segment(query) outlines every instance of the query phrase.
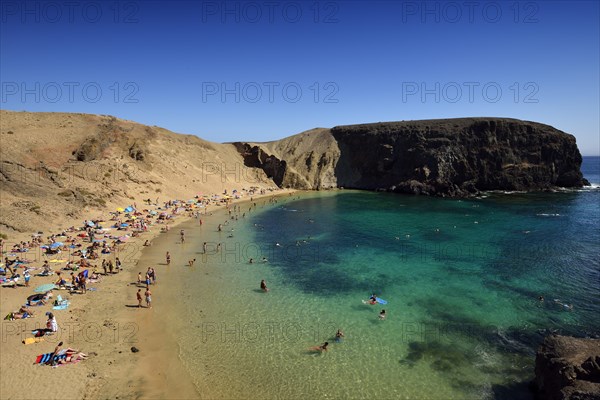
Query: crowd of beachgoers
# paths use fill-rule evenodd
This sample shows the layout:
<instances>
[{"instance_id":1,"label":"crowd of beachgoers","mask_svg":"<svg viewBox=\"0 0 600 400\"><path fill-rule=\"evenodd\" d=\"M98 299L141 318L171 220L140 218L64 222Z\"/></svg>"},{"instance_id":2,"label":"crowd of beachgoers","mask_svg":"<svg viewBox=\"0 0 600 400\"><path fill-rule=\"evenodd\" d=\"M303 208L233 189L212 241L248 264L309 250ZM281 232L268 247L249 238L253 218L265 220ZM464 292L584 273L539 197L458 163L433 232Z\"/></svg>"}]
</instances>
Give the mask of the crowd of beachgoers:
<instances>
[{"instance_id":1,"label":"crowd of beachgoers","mask_svg":"<svg viewBox=\"0 0 600 400\"><path fill-rule=\"evenodd\" d=\"M60 319L71 306L76 306L78 297L98 288L104 280L124 270L135 267L136 260L121 261L127 245L148 246L152 243L144 237L146 232L167 232L180 217L197 217L202 224L202 217L211 215L213 210L223 206L229 208L232 201L267 194L277 189L261 189L254 187L220 194L205 195L199 194L189 200L173 200L163 201L147 199L140 204L134 203L110 212L104 217L89 217L79 224L50 233L38 232L31 234L30 239L11 244L0 238L3 262L0 263L0 281L2 290L15 291L10 295L22 297L22 306L7 313L4 320L37 319L39 324L45 321L45 328L32 330L26 338L18 337L27 345L43 342L45 335L55 335L60 328ZM34 360L34 364L57 365L73 363L86 359L88 355L76 349L62 347L61 341L52 352L42 354ZM151 294L150 287L156 280L156 270L149 266L145 277L138 276L138 282L132 282L139 288L137 292L138 307L151 308ZM147 304L142 304L142 289Z\"/></svg>"}]
</instances>

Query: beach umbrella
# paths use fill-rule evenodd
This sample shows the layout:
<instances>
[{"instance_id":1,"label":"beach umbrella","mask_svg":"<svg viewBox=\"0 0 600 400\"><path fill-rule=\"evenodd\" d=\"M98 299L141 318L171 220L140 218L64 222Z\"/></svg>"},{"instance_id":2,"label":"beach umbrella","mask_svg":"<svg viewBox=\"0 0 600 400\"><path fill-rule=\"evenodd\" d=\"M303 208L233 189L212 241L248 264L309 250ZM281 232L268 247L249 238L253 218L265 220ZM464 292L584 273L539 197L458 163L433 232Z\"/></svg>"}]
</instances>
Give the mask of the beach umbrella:
<instances>
[{"instance_id":1,"label":"beach umbrella","mask_svg":"<svg viewBox=\"0 0 600 400\"><path fill-rule=\"evenodd\" d=\"M123 223L119 226L122 227L127 227L130 225L126 223Z\"/></svg>"},{"instance_id":2,"label":"beach umbrella","mask_svg":"<svg viewBox=\"0 0 600 400\"><path fill-rule=\"evenodd\" d=\"M54 242L56 243L52 243L50 246L51 249L54 249L63 245L63 243L61 242Z\"/></svg>"},{"instance_id":3,"label":"beach umbrella","mask_svg":"<svg viewBox=\"0 0 600 400\"><path fill-rule=\"evenodd\" d=\"M125 208L125 212L128 212L129 213L134 211L134 208L131 206L129 206Z\"/></svg>"},{"instance_id":4,"label":"beach umbrella","mask_svg":"<svg viewBox=\"0 0 600 400\"><path fill-rule=\"evenodd\" d=\"M118 213L119 212L121 212L126 211L122 208L121 207L117 208Z\"/></svg>"},{"instance_id":5,"label":"beach umbrella","mask_svg":"<svg viewBox=\"0 0 600 400\"><path fill-rule=\"evenodd\" d=\"M57 287L53 284L46 284L39 286L33 291L37 293L42 293L47 292L51 290L53 290Z\"/></svg>"}]
</instances>

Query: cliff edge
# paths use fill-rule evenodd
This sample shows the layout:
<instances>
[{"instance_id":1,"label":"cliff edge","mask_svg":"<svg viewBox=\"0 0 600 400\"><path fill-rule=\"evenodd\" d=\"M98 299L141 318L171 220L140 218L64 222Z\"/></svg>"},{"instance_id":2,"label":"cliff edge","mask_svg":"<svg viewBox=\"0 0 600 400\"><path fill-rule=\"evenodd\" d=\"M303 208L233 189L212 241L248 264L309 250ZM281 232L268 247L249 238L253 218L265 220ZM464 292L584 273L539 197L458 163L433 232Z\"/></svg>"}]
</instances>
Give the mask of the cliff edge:
<instances>
[{"instance_id":1,"label":"cliff edge","mask_svg":"<svg viewBox=\"0 0 600 400\"><path fill-rule=\"evenodd\" d=\"M575 137L550 126L533 122L502 118L461 118L449 119L392 122L342 126L326 129L315 129L277 141L265 143L234 143L248 167L262 168L278 186L300 189L319 189L339 187L452 197L464 197L491 190L520 191L544 190L559 187L581 187L588 184L580 172L582 157L577 147Z\"/></svg>"}]
</instances>

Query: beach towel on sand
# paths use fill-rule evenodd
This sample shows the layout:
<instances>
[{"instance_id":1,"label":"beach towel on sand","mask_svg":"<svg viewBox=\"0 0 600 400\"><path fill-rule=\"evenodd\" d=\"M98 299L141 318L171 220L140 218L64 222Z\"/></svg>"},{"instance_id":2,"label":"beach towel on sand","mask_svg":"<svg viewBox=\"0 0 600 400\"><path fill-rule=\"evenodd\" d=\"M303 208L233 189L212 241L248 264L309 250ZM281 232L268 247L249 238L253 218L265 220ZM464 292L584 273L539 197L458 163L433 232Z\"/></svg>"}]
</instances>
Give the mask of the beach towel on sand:
<instances>
[{"instance_id":1,"label":"beach towel on sand","mask_svg":"<svg viewBox=\"0 0 600 400\"><path fill-rule=\"evenodd\" d=\"M42 337L37 337L32 338L27 338L22 341L23 344L27 345L35 343L38 343L44 340L44 338Z\"/></svg>"},{"instance_id":2,"label":"beach towel on sand","mask_svg":"<svg viewBox=\"0 0 600 400\"><path fill-rule=\"evenodd\" d=\"M36 362L35 360L34 364L43 364L49 361L53 353L44 353L46 354L38 355L36 358ZM66 353L64 354L55 355L53 361L58 361L62 359L66 359L67 355Z\"/></svg>"}]
</instances>

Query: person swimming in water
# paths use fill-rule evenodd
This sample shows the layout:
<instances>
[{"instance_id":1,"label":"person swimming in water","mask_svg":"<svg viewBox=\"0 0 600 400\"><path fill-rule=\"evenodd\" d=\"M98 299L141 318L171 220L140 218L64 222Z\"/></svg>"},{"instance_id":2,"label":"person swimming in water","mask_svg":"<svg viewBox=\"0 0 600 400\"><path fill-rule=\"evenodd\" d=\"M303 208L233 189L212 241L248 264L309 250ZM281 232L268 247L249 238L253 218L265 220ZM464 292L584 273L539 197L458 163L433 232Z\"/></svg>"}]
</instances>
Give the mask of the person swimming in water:
<instances>
[{"instance_id":1,"label":"person swimming in water","mask_svg":"<svg viewBox=\"0 0 600 400\"><path fill-rule=\"evenodd\" d=\"M369 303L373 305L376 304L377 304L377 298L376 294L372 294L370 298L369 299Z\"/></svg>"},{"instance_id":2,"label":"person swimming in water","mask_svg":"<svg viewBox=\"0 0 600 400\"><path fill-rule=\"evenodd\" d=\"M379 318L380 320L384 320L386 317L386 313L385 309L382 309L380 313L379 314Z\"/></svg>"},{"instance_id":3,"label":"person swimming in water","mask_svg":"<svg viewBox=\"0 0 600 400\"><path fill-rule=\"evenodd\" d=\"M318 346L316 346L309 348L310 351L314 351L323 352L328 350L327 348L329 344L328 342L324 342L322 345Z\"/></svg>"},{"instance_id":4,"label":"person swimming in water","mask_svg":"<svg viewBox=\"0 0 600 400\"><path fill-rule=\"evenodd\" d=\"M338 329L335 335L335 338L336 342L340 342L344 335L343 331L340 329Z\"/></svg>"}]
</instances>

